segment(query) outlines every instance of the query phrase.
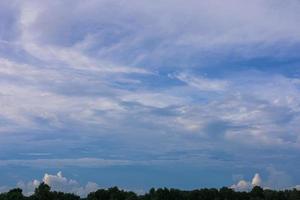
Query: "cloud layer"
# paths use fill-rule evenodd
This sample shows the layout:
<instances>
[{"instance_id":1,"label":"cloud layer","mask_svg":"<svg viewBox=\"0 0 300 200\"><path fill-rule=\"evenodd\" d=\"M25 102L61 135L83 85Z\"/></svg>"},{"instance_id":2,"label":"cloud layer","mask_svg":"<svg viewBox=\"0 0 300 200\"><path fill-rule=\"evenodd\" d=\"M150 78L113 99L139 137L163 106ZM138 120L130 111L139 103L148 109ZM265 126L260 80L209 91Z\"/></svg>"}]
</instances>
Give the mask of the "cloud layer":
<instances>
[{"instance_id":1,"label":"cloud layer","mask_svg":"<svg viewBox=\"0 0 300 200\"><path fill-rule=\"evenodd\" d=\"M16 167L38 168L96 168L133 166L154 167L160 166L163 170L170 163L203 170L214 169L224 174L262 171L267 174L272 167L281 170L273 171L274 177L288 171L293 179L285 181L286 187L300 182L299 170L292 167L300 164L299 149L300 91L299 50L300 29L298 25L300 3L295 0L283 1L256 0L249 2L233 0L227 2L213 1L193 1L186 2L166 0L161 2L100 0L84 1L29 1L0 2L0 165L3 169ZM241 181L236 187L249 187L248 181ZM170 174L159 182L170 179ZM220 183L229 184L223 178ZM191 187L187 179L185 187ZM203 172L204 180L209 179ZM273 187L282 187L279 183Z\"/></svg>"}]
</instances>

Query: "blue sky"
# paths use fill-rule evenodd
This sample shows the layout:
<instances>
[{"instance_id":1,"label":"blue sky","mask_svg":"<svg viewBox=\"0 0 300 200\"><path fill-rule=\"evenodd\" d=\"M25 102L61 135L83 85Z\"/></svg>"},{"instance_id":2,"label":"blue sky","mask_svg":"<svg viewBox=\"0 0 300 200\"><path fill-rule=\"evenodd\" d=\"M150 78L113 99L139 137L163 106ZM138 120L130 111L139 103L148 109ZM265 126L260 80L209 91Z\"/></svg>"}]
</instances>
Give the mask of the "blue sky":
<instances>
[{"instance_id":1,"label":"blue sky","mask_svg":"<svg viewBox=\"0 0 300 200\"><path fill-rule=\"evenodd\" d=\"M17 185L29 193L42 180L55 187L83 195L96 188L117 185L123 188L141 192L153 187L174 187L183 189L230 186L241 190L251 186L251 179L255 173L259 173L259 185L276 189L295 187L300 183L300 133L300 11L300 2L296 0L255 0L251 1L231 0L227 1L165 0L161 1L121 0L9 1L0 0L0 157L0 190L4 191Z\"/></svg>"}]
</instances>

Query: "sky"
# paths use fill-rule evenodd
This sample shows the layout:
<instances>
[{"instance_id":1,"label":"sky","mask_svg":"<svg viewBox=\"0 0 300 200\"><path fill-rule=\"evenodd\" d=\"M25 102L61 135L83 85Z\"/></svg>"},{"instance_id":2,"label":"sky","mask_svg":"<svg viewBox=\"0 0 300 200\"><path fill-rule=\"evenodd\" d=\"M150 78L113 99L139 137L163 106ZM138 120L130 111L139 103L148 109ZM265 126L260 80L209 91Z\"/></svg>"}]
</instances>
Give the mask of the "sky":
<instances>
[{"instance_id":1,"label":"sky","mask_svg":"<svg viewBox=\"0 0 300 200\"><path fill-rule=\"evenodd\" d=\"M300 0L229 0L225 1L211 0L164 0L160 1L126 0L25 0L0 1L0 192L13 187L20 187L29 195L42 180L55 189L83 195L98 188L114 186L142 193L152 187L170 187L184 189L227 186L239 190L250 188L254 185L275 189L300 187L300 116Z\"/></svg>"}]
</instances>

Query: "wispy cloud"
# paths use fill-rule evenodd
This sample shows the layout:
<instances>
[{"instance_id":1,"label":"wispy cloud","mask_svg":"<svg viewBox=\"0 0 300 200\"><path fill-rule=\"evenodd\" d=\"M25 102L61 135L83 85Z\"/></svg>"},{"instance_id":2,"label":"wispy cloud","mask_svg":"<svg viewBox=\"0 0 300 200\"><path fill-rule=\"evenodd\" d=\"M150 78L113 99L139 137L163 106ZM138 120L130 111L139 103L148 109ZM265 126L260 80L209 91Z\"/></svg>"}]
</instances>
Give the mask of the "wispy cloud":
<instances>
[{"instance_id":1,"label":"wispy cloud","mask_svg":"<svg viewBox=\"0 0 300 200\"><path fill-rule=\"evenodd\" d=\"M299 60L300 30L298 25L300 3L295 0L285 2L256 0L247 2L236 0L225 1L193 1L186 2L166 0L161 2L100 0L102 1L22 1L0 2L0 163L4 168L10 165L32 167L36 165L82 167L80 168L133 164L138 165L146 160L155 161L169 156L181 163L187 163L191 166L221 165L225 168L247 168L247 163L256 163L252 173L259 169L267 170L270 163L277 167L282 159L297 166L299 160L300 81ZM289 166L280 166L296 175L297 170L291 171ZM270 154L271 150L280 152L275 156Z\"/></svg>"},{"instance_id":2,"label":"wispy cloud","mask_svg":"<svg viewBox=\"0 0 300 200\"><path fill-rule=\"evenodd\" d=\"M195 77L188 74L182 73L175 76L175 77L181 81L182 81L188 85L196 88L203 91L223 91L227 88L229 84L228 81L224 80L209 79L207 78L199 77Z\"/></svg>"},{"instance_id":3,"label":"wispy cloud","mask_svg":"<svg viewBox=\"0 0 300 200\"><path fill-rule=\"evenodd\" d=\"M0 160L0 166L21 166L44 168L47 166L49 168L57 168L74 166L81 167L89 167L93 168L98 167L112 166L125 165L130 165L134 163L134 161L124 160L112 160L93 158L79 158L77 159L44 159L24 160Z\"/></svg>"}]
</instances>

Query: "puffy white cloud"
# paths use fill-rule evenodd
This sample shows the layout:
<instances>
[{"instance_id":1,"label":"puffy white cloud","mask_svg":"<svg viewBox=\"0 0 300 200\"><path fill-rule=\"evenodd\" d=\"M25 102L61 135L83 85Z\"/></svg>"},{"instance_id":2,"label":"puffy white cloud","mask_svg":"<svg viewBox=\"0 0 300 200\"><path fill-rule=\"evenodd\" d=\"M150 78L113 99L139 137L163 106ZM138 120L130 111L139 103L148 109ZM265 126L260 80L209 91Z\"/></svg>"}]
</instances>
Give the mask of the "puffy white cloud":
<instances>
[{"instance_id":1,"label":"puffy white cloud","mask_svg":"<svg viewBox=\"0 0 300 200\"><path fill-rule=\"evenodd\" d=\"M56 175L52 175L46 173L41 181L36 180L25 183L21 181L16 186L22 189L23 189L25 195L32 195L36 187L38 187L41 182L43 182L50 186L52 191L60 191L69 193L73 193L80 196L85 196L91 192L97 190L99 187L99 185L93 182L88 182L85 186L81 186L76 180L70 179L67 178L63 176L62 172L58 172Z\"/></svg>"},{"instance_id":2,"label":"puffy white cloud","mask_svg":"<svg viewBox=\"0 0 300 200\"><path fill-rule=\"evenodd\" d=\"M259 186L268 189L282 190L287 189L292 189L294 188L299 189L299 185L298 185L291 187L292 183L291 179L288 174L283 171L278 170L273 167L268 167L267 170L270 173L265 181L263 181L259 173L255 174L251 181L243 180L239 180L237 184L232 185L231 188L237 191L249 191L255 186Z\"/></svg>"},{"instance_id":3,"label":"puffy white cloud","mask_svg":"<svg viewBox=\"0 0 300 200\"><path fill-rule=\"evenodd\" d=\"M26 183L22 181L20 181L17 183L17 187L22 189L23 190L23 194L27 196L32 195L34 192L35 188L37 188L40 184L41 182L37 180L34 180Z\"/></svg>"},{"instance_id":4,"label":"puffy white cloud","mask_svg":"<svg viewBox=\"0 0 300 200\"><path fill-rule=\"evenodd\" d=\"M262 184L262 180L259 174L257 173L256 173L253 178L251 182L252 185L255 186L261 186Z\"/></svg>"},{"instance_id":5,"label":"puffy white cloud","mask_svg":"<svg viewBox=\"0 0 300 200\"><path fill-rule=\"evenodd\" d=\"M244 180L240 180L237 184L232 185L231 188L237 191L249 191L251 189L252 185L250 184L251 183Z\"/></svg>"},{"instance_id":6,"label":"puffy white cloud","mask_svg":"<svg viewBox=\"0 0 300 200\"><path fill-rule=\"evenodd\" d=\"M250 181L242 180L238 181L238 183L231 186L231 188L237 191L247 191L251 190L254 186L263 186L262 180L259 174L257 172L252 179L251 183Z\"/></svg>"}]
</instances>

